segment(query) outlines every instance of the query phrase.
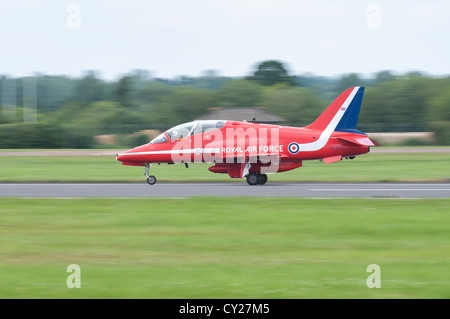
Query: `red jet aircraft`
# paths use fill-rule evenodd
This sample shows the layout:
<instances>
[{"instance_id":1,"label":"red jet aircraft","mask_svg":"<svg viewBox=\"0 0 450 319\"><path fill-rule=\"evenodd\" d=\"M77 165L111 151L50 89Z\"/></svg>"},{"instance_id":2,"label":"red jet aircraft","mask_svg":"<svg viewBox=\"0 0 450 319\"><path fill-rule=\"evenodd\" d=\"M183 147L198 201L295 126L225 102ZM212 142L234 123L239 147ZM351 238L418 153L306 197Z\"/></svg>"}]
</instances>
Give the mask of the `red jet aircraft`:
<instances>
[{"instance_id":1,"label":"red jet aircraft","mask_svg":"<svg viewBox=\"0 0 450 319\"><path fill-rule=\"evenodd\" d=\"M326 164L339 161L343 158L353 159L358 155L368 153L371 146L381 145L371 139L364 133L356 129L359 114L364 91L364 87L354 87L345 91L311 124L305 127L293 127L263 124L243 121L207 120L190 122L173 127L160 135L147 144L132 149L117 155L117 160L121 161L123 165L144 166L148 184L153 185L156 181L156 177L148 174L152 163L184 163L187 168L189 163L197 163L202 162L215 163L208 169L215 173L226 173L232 178L241 178L245 177L249 185L265 184L267 180L267 173L285 172L302 166L302 160L322 160Z\"/></svg>"}]
</instances>

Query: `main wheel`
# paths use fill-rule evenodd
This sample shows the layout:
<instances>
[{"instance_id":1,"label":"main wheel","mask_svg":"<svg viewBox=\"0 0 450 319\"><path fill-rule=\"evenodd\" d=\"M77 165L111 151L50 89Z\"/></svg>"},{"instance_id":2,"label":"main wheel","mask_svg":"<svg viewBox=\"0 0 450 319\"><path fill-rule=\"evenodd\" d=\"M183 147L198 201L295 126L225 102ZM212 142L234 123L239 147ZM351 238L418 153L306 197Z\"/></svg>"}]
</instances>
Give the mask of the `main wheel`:
<instances>
[{"instance_id":1,"label":"main wheel","mask_svg":"<svg viewBox=\"0 0 450 319\"><path fill-rule=\"evenodd\" d=\"M258 184L263 185L267 182L268 178L266 174L259 174L258 179Z\"/></svg>"},{"instance_id":2,"label":"main wheel","mask_svg":"<svg viewBox=\"0 0 450 319\"><path fill-rule=\"evenodd\" d=\"M149 177L148 175L147 182L150 186L151 185L155 184L156 182L157 181L155 176L151 175Z\"/></svg>"},{"instance_id":3,"label":"main wheel","mask_svg":"<svg viewBox=\"0 0 450 319\"><path fill-rule=\"evenodd\" d=\"M249 173L246 177L247 183L250 185L257 185L259 180L258 174L254 173Z\"/></svg>"}]
</instances>

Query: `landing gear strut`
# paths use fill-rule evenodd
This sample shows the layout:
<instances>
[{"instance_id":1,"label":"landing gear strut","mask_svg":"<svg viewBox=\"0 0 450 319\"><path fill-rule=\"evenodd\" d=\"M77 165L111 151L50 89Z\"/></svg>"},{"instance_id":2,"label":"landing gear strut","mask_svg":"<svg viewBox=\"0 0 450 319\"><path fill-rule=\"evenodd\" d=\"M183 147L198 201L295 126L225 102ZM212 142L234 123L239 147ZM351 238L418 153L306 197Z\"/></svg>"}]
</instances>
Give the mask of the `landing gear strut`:
<instances>
[{"instance_id":1,"label":"landing gear strut","mask_svg":"<svg viewBox=\"0 0 450 319\"><path fill-rule=\"evenodd\" d=\"M246 180L249 185L259 185L257 184L264 185L267 181L268 179L266 174L253 173L249 173L246 177Z\"/></svg>"},{"instance_id":2,"label":"landing gear strut","mask_svg":"<svg viewBox=\"0 0 450 319\"><path fill-rule=\"evenodd\" d=\"M151 164L147 163L145 163L145 174L144 174L147 178L147 183L150 185L152 185L156 183L156 177L152 175L149 175L149 169L151 166Z\"/></svg>"}]
</instances>

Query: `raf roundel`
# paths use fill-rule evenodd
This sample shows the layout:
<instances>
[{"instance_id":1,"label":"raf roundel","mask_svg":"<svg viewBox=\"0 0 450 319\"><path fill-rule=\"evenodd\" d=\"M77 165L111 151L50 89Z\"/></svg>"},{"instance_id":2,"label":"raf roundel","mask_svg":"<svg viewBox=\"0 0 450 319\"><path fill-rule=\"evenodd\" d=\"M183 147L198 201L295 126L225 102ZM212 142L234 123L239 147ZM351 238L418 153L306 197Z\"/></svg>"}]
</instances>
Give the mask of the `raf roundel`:
<instances>
[{"instance_id":1,"label":"raf roundel","mask_svg":"<svg viewBox=\"0 0 450 319\"><path fill-rule=\"evenodd\" d=\"M298 153L300 148L299 149L299 144L294 142L293 142L289 144L288 149L291 154L296 154Z\"/></svg>"}]
</instances>

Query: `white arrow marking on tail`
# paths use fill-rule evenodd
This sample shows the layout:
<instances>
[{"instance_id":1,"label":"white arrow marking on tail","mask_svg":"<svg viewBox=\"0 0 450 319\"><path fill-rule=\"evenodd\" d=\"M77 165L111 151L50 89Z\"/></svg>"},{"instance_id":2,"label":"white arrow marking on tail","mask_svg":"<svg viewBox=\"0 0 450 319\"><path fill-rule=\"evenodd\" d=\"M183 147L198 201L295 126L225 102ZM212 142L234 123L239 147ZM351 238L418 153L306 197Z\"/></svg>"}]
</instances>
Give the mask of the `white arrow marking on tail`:
<instances>
[{"instance_id":1,"label":"white arrow marking on tail","mask_svg":"<svg viewBox=\"0 0 450 319\"><path fill-rule=\"evenodd\" d=\"M361 87L355 87L337 112L324 131L323 131L318 140L310 143L300 144L300 152L307 151L315 151L319 150L324 147L327 143L331 135L332 134L342 118L359 89Z\"/></svg>"}]
</instances>

